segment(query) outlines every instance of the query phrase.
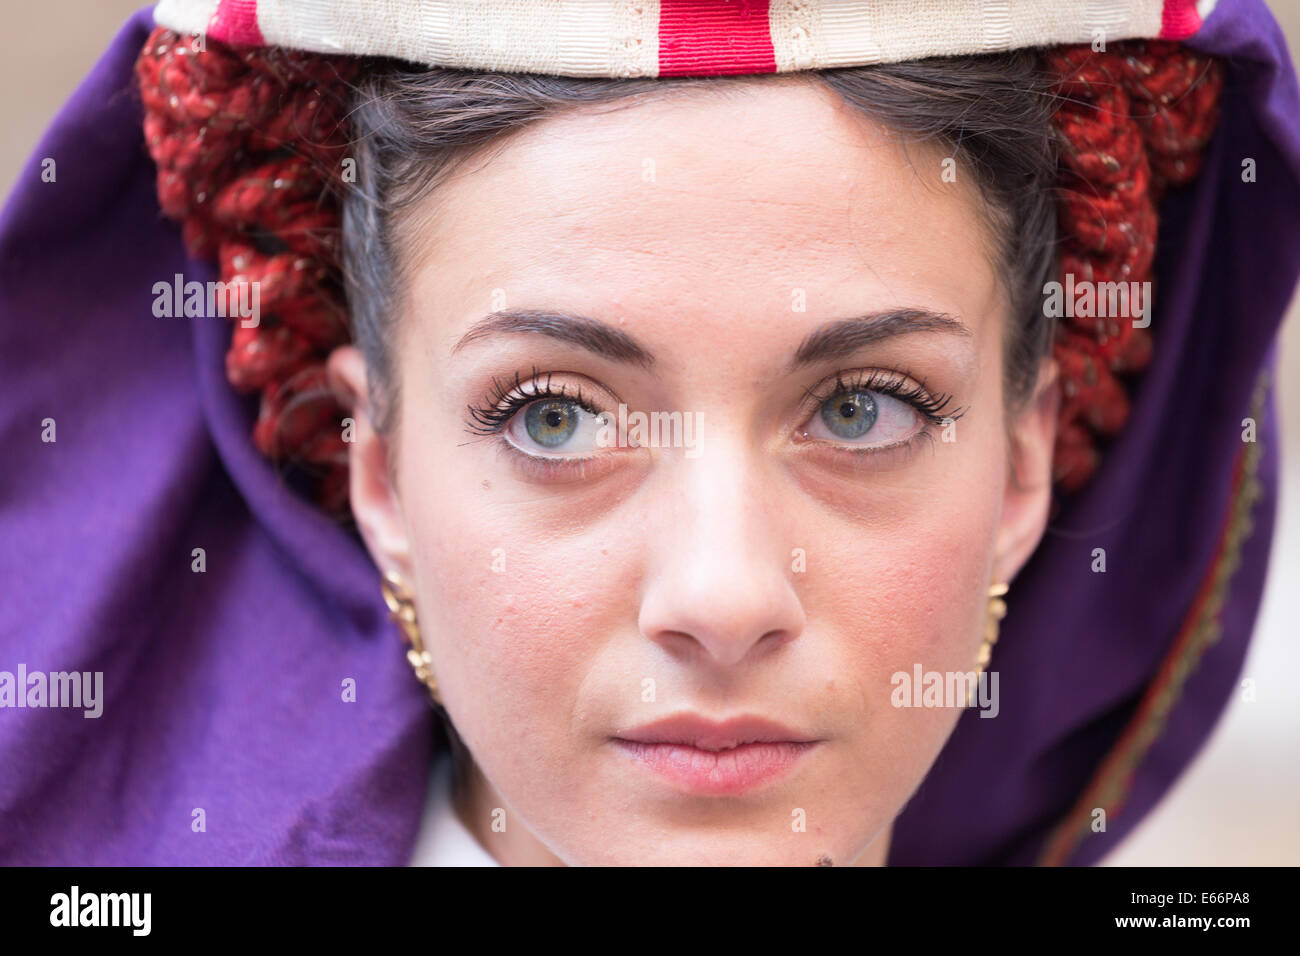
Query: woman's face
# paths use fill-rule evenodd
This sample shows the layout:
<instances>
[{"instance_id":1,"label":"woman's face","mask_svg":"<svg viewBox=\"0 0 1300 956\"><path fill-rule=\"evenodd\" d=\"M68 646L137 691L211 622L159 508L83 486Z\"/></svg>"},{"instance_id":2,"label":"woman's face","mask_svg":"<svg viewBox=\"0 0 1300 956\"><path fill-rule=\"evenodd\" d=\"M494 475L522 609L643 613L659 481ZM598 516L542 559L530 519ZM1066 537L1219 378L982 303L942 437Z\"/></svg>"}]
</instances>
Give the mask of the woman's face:
<instances>
[{"instance_id":1,"label":"woman's face","mask_svg":"<svg viewBox=\"0 0 1300 956\"><path fill-rule=\"evenodd\" d=\"M958 162L955 182L944 181L943 154L899 142L805 79L687 91L602 112L585 108L538 122L464 167L407 220L408 272L394 360L401 396L395 431L382 439L364 426L353 450L353 506L376 562L408 579L446 707L480 772L466 821L498 859L614 864L881 862L891 823L927 772L962 710L894 707L895 672L970 672L982 638L990 582L1011 579L1039 540L1046 516L1054 411L1050 389L1010 422L1004 409L1001 359L1008 307L971 176ZM332 367L364 412L364 369L355 351L344 350ZM635 430L636 412L679 415L657 435Z\"/></svg>"}]
</instances>

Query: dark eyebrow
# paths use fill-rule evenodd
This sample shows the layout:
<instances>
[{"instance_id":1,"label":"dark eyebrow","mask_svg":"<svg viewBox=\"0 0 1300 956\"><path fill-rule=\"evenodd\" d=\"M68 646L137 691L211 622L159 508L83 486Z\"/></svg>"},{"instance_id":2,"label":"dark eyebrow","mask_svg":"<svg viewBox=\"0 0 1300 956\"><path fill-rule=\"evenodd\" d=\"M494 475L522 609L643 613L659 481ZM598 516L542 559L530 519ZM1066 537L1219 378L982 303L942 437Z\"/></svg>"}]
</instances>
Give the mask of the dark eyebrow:
<instances>
[{"instance_id":1,"label":"dark eyebrow","mask_svg":"<svg viewBox=\"0 0 1300 956\"><path fill-rule=\"evenodd\" d=\"M654 356L625 332L593 318L567 313L542 310L498 310L476 323L452 348L453 354L475 341L497 334L539 334L574 345L611 360L650 368L655 364ZM853 352L875 341L909 332L938 331L963 335L972 334L970 329L951 316L918 309L898 309L828 322L805 337L788 365L787 372Z\"/></svg>"},{"instance_id":2,"label":"dark eyebrow","mask_svg":"<svg viewBox=\"0 0 1300 956\"><path fill-rule=\"evenodd\" d=\"M898 309L828 322L812 332L802 341L787 368L787 373L827 360L854 352L868 344L890 337L911 332L936 331L968 336L973 334L970 329L952 316L918 309Z\"/></svg>"},{"instance_id":3,"label":"dark eyebrow","mask_svg":"<svg viewBox=\"0 0 1300 956\"><path fill-rule=\"evenodd\" d=\"M631 337L619 329L592 318L568 313L539 310L501 310L492 313L474 325L457 343L452 350L453 354L474 341L499 333L513 334L528 333L539 334L572 344L613 361L639 365L648 369L654 365L654 357Z\"/></svg>"}]
</instances>

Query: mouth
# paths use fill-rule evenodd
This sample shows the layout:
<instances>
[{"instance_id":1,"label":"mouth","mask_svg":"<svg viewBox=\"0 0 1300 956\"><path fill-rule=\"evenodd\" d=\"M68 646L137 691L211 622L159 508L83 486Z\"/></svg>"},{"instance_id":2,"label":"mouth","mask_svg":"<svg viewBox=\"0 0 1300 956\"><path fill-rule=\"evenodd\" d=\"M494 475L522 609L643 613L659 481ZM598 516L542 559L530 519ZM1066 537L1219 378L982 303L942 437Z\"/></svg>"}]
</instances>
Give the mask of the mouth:
<instances>
[{"instance_id":1,"label":"mouth","mask_svg":"<svg viewBox=\"0 0 1300 956\"><path fill-rule=\"evenodd\" d=\"M751 791L788 773L821 740L768 720L755 717L738 717L720 721L709 720L694 714L681 714L624 732L612 738L623 752L680 791L696 795L735 796Z\"/></svg>"}]
</instances>

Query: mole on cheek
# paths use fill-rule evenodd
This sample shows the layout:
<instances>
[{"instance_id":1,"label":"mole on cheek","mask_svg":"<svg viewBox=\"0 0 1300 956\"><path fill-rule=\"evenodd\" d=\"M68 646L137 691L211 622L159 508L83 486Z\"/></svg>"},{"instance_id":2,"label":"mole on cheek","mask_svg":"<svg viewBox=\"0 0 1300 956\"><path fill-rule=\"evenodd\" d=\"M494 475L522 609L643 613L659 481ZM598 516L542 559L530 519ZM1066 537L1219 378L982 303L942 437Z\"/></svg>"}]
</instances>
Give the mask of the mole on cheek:
<instances>
[{"instance_id":1,"label":"mole on cheek","mask_svg":"<svg viewBox=\"0 0 1300 956\"><path fill-rule=\"evenodd\" d=\"M832 858L826 854L822 854L817 860L815 864L817 866L833 866Z\"/></svg>"}]
</instances>

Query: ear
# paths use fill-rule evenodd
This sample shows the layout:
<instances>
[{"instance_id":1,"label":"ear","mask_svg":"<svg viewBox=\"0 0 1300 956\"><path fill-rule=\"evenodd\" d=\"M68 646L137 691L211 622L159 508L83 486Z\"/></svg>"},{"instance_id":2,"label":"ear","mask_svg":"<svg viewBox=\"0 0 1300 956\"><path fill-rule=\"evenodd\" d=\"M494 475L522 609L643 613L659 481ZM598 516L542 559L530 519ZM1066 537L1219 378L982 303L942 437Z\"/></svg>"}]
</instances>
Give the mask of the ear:
<instances>
[{"instance_id":1,"label":"ear","mask_svg":"<svg viewBox=\"0 0 1300 956\"><path fill-rule=\"evenodd\" d=\"M374 428L366 364L361 352L353 346L343 346L332 352L327 364L328 381L332 392L354 421L353 441L349 443L349 479L351 507L364 542L380 571L394 571L410 577L410 540L404 515L391 476L388 440Z\"/></svg>"},{"instance_id":2,"label":"ear","mask_svg":"<svg viewBox=\"0 0 1300 956\"><path fill-rule=\"evenodd\" d=\"M1060 398L1057 370L1054 360L1047 358L1041 363L1035 393L1010 425L1009 469L996 545L993 582L1012 582L1037 547L1045 531L1051 504L1053 455Z\"/></svg>"}]
</instances>

